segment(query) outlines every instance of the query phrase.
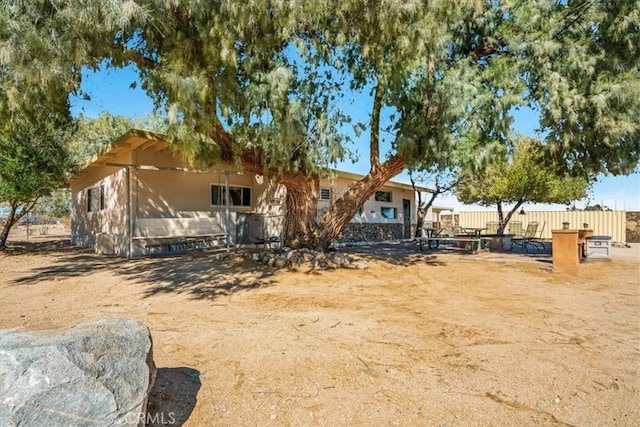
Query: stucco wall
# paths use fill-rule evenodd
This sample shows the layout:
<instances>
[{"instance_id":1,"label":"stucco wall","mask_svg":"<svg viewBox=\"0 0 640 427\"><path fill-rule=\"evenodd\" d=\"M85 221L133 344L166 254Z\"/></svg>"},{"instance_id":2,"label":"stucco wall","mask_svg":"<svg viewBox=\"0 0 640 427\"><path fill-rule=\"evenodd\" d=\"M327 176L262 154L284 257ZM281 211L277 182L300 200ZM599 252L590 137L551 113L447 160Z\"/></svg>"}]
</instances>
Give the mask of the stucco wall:
<instances>
[{"instance_id":1,"label":"stucco wall","mask_svg":"<svg viewBox=\"0 0 640 427\"><path fill-rule=\"evenodd\" d=\"M403 209L403 200L410 200L410 213L409 222L415 225L416 218L415 195L412 191L404 190L390 186L384 186L378 190L383 191L391 192L391 202L376 201L373 195L364 203L361 215L356 215L350 223L393 224L403 224L405 219ZM331 200L318 200L318 221L332 202L342 196L350 187L355 182L352 180L336 178L334 179L321 179L320 188L329 188L331 191ZM389 207L397 209L397 218L383 218L381 212L381 207Z\"/></svg>"},{"instance_id":2,"label":"stucco wall","mask_svg":"<svg viewBox=\"0 0 640 427\"><path fill-rule=\"evenodd\" d=\"M124 237L127 231L125 218L126 212L125 198L126 192L126 169L109 169L110 175L99 174L100 179L94 182L88 181L72 186L71 242L75 245L88 248L95 247L98 234L113 235L113 244L120 246L124 245ZM87 210L88 200L88 189L91 188L100 191L100 186L104 186L104 208L90 212Z\"/></svg>"}]
</instances>

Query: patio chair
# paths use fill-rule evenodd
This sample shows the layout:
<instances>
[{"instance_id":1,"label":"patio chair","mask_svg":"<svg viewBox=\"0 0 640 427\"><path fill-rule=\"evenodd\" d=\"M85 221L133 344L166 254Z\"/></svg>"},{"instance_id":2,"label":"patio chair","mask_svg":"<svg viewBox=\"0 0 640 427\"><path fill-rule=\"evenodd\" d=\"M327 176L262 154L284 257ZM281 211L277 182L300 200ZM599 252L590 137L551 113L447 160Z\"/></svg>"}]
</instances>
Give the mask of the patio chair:
<instances>
[{"instance_id":1,"label":"patio chair","mask_svg":"<svg viewBox=\"0 0 640 427\"><path fill-rule=\"evenodd\" d=\"M485 234L489 235L493 235L497 234L497 231L499 227L499 222L488 222L487 221L486 226Z\"/></svg>"},{"instance_id":2,"label":"patio chair","mask_svg":"<svg viewBox=\"0 0 640 427\"><path fill-rule=\"evenodd\" d=\"M529 222L523 236L519 237L513 236L511 243L511 252L514 246L520 246L524 251L524 252L528 253L528 246L532 247L536 249L536 251L544 249L544 243L537 241L537 231L539 223L536 221L532 221L534 222Z\"/></svg>"},{"instance_id":3,"label":"patio chair","mask_svg":"<svg viewBox=\"0 0 640 427\"><path fill-rule=\"evenodd\" d=\"M524 236L522 222L518 221L510 221L508 224L508 230L507 234L510 234L514 236L514 238L523 238Z\"/></svg>"}]
</instances>

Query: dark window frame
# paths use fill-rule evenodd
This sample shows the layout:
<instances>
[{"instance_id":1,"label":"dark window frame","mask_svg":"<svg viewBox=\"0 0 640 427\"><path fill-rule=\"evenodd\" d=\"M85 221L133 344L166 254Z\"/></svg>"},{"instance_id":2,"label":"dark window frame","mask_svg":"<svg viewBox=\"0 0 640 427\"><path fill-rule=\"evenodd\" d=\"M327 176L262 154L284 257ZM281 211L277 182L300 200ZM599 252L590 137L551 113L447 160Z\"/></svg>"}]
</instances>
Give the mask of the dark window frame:
<instances>
[{"instance_id":1,"label":"dark window frame","mask_svg":"<svg viewBox=\"0 0 640 427\"><path fill-rule=\"evenodd\" d=\"M101 211L105 209L105 185L101 183L101 185L93 187L87 188L87 200L86 209L89 213Z\"/></svg>"},{"instance_id":2,"label":"dark window frame","mask_svg":"<svg viewBox=\"0 0 640 427\"><path fill-rule=\"evenodd\" d=\"M392 192L390 191L379 190L377 191L376 191L374 196L374 200L380 202L392 202L393 200Z\"/></svg>"},{"instance_id":3,"label":"dark window frame","mask_svg":"<svg viewBox=\"0 0 640 427\"><path fill-rule=\"evenodd\" d=\"M231 207L235 207L252 208L252 187L246 186L233 186L229 185L229 194L231 195L230 204ZM216 184L211 184L210 195L210 203L212 207L217 207L226 206L226 199L225 194L226 190L225 186Z\"/></svg>"},{"instance_id":4,"label":"dark window frame","mask_svg":"<svg viewBox=\"0 0 640 427\"><path fill-rule=\"evenodd\" d=\"M380 206L380 211L382 218L389 219L398 219L398 208L394 206ZM391 217L384 214L385 211L390 212L388 211L392 211L393 213Z\"/></svg>"}]
</instances>

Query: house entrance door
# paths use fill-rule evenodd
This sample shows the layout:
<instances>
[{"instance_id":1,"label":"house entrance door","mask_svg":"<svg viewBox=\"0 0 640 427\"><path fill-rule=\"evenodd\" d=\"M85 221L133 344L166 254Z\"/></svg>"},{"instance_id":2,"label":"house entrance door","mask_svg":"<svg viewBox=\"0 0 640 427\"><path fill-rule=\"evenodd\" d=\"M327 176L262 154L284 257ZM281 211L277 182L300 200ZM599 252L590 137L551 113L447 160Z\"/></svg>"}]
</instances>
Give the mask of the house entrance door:
<instances>
[{"instance_id":1,"label":"house entrance door","mask_svg":"<svg viewBox=\"0 0 640 427\"><path fill-rule=\"evenodd\" d=\"M407 199L403 199L403 212L404 234L403 238L412 238L411 227L411 201Z\"/></svg>"}]
</instances>

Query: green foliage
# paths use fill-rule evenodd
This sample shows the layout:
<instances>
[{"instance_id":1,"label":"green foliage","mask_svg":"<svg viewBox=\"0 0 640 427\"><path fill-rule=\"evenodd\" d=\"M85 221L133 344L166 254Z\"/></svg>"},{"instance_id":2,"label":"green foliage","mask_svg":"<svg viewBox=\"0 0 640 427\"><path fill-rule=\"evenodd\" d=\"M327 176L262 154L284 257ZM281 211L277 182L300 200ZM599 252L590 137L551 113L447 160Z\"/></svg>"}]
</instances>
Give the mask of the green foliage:
<instances>
[{"instance_id":1,"label":"green foliage","mask_svg":"<svg viewBox=\"0 0 640 427\"><path fill-rule=\"evenodd\" d=\"M567 174L561 174L554 168L544 163L544 147L541 142L528 138L521 138L515 147L513 154L502 161L498 161L488 166L483 172L469 177L456 188L456 195L461 202L469 204L479 204L486 207L498 205L516 204L516 208L525 203L547 203L568 204L573 201L586 197L589 186L589 181L583 178L571 176Z\"/></svg>"},{"instance_id":2,"label":"green foliage","mask_svg":"<svg viewBox=\"0 0 640 427\"><path fill-rule=\"evenodd\" d=\"M64 128L60 127L59 120L52 114L47 121L41 114L38 121L20 114L13 114L0 130L0 202L6 202L11 209L0 233L0 249L4 248L9 231L14 224L31 210L40 198L51 194L54 190L63 186L75 166L67 149L66 140L68 136Z\"/></svg>"},{"instance_id":3,"label":"green foliage","mask_svg":"<svg viewBox=\"0 0 640 427\"><path fill-rule=\"evenodd\" d=\"M80 115L77 119L76 129L69 142L70 149L74 157L79 165L84 165L92 158L105 150L119 137L134 126L133 121L128 118L119 116L112 116L106 112L94 119L90 119Z\"/></svg>"},{"instance_id":4,"label":"green foliage","mask_svg":"<svg viewBox=\"0 0 640 427\"><path fill-rule=\"evenodd\" d=\"M602 206L599 204L594 204L596 205L586 206L585 205L584 211L610 211L613 210L606 206Z\"/></svg>"},{"instance_id":5,"label":"green foliage","mask_svg":"<svg viewBox=\"0 0 640 427\"><path fill-rule=\"evenodd\" d=\"M477 171L502 154L510 135L513 107L530 104L540 112L547 159L577 173L627 173L636 167L639 156L638 122L640 87L638 82L639 2L550 2L542 0L433 2L375 1L364 7L360 1L273 2L260 0L203 2L180 0L69 2L7 0L0 7L1 66L10 64L17 80L39 84L51 102L60 91L79 92L81 67L95 68L105 60L110 66L137 65L142 85L160 108L166 108L171 125L169 135L193 158L206 163L231 153L240 158L244 150L259 150L260 167L277 174L290 169L313 173L349 155L350 109L341 96L347 89L368 97L376 85L384 91L383 106L388 113L391 153L402 156L410 167L428 167L438 163L458 162ZM231 148L219 137L222 127L234 138Z\"/></svg>"},{"instance_id":6,"label":"green foliage","mask_svg":"<svg viewBox=\"0 0 640 427\"><path fill-rule=\"evenodd\" d=\"M624 1L583 1L553 2L538 0L516 2L513 17L514 38L517 42L514 52L522 58L518 67L528 89L524 100L541 112L541 130L546 137L547 158L562 163L576 173L608 172L614 174L629 174L637 167L640 156L640 82L638 71L640 64L640 2L636 0Z\"/></svg>"},{"instance_id":7,"label":"green foliage","mask_svg":"<svg viewBox=\"0 0 640 427\"><path fill-rule=\"evenodd\" d=\"M71 214L71 195L69 189L58 189L53 191L50 195L39 198L32 211L34 214L41 218L46 218L50 220L62 218Z\"/></svg>"},{"instance_id":8,"label":"green foliage","mask_svg":"<svg viewBox=\"0 0 640 427\"><path fill-rule=\"evenodd\" d=\"M13 117L7 128L0 131L0 201L15 201L26 202L50 194L53 190L62 186L70 175L74 165L71 161L66 145L66 132L49 122L39 121L35 123L22 117Z\"/></svg>"}]
</instances>

